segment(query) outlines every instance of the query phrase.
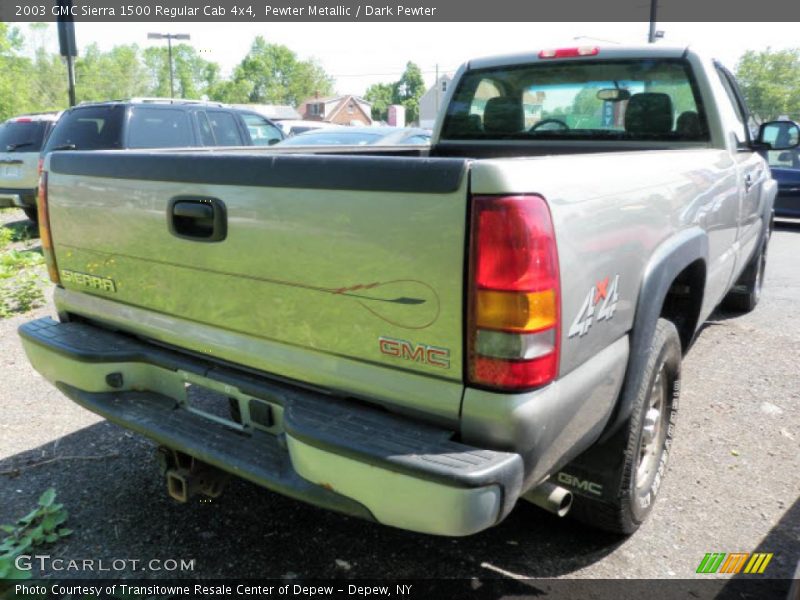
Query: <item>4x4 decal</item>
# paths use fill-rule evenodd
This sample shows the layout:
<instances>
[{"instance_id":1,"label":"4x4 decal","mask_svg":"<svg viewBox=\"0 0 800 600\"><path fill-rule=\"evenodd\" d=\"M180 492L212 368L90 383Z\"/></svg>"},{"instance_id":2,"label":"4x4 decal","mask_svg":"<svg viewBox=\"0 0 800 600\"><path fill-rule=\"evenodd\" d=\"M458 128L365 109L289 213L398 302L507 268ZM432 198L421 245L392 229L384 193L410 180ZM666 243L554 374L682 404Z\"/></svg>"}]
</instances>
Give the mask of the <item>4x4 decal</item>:
<instances>
[{"instance_id":1,"label":"4x4 decal","mask_svg":"<svg viewBox=\"0 0 800 600\"><path fill-rule=\"evenodd\" d=\"M615 275L613 280L607 277L593 285L586 297L568 332L568 337L581 336L587 334L594 321L610 320L614 315L618 300L619 275Z\"/></svg>"}]
</instances>

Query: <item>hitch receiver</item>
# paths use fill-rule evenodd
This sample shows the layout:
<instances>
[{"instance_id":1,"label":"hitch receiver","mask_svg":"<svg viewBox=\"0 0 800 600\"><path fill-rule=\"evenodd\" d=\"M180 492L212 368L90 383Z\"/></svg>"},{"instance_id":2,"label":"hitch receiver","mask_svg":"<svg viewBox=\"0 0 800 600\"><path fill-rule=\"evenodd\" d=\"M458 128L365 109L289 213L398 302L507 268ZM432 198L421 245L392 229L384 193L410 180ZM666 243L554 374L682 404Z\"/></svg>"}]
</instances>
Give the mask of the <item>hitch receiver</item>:
<instances>
[{"instance_id":1,"label":"hitch receiver","mask_svg":"<svg viewBox=\"0 0 800 600\"><path fill-rule=\"evenodd\" d=\"M231 475L217 468L207 464L189 455L169 448L159 447L157 451L157 456L163 472L166 477L168 494L178 502L185 503L192 497L199 493L211 498L218 498Z\"/></svg>"}]
</instances>

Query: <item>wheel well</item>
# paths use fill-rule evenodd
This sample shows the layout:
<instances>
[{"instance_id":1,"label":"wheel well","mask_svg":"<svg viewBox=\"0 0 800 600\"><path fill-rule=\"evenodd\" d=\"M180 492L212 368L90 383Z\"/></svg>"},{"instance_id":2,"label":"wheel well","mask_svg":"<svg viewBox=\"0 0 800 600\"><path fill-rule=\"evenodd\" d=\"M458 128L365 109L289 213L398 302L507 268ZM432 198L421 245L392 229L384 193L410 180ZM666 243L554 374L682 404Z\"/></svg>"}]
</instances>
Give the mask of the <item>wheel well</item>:
<instances>
[{"instance_id":1,"label":"wheel well","mask_svg":"<svg viewBox=\"0 0 800 600\"><path fill-rule=\"evenodd\" d=\"M706 276L706 266L704 260L697 260L686 267L673 281L664 300L660 316L674 323L681 339L682 350L685 354L691 345L697 328L704 292Z\"/></svg>"}]
</instances>

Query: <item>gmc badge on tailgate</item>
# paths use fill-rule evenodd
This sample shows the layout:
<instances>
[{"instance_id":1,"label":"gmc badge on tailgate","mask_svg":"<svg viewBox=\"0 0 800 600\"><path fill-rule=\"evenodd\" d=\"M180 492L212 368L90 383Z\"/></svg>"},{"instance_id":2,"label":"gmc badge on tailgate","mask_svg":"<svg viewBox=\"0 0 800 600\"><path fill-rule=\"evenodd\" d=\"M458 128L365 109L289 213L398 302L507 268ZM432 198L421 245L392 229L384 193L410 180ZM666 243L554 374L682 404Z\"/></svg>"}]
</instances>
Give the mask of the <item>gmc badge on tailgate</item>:
<instances>
[{"instance_id":1,"label":"gmc badge on tailgate","mask_svg":"<svg viewBox=\"0 0 800 600\"><path fill-rule=\"evenodd\" d=\"M379 339L379 347L382 354L402 359L416 362L440 368L450 369L450 353L449 349L425 344L418 344L404 340L380 336Z\"/></svg>"}]
</instances>

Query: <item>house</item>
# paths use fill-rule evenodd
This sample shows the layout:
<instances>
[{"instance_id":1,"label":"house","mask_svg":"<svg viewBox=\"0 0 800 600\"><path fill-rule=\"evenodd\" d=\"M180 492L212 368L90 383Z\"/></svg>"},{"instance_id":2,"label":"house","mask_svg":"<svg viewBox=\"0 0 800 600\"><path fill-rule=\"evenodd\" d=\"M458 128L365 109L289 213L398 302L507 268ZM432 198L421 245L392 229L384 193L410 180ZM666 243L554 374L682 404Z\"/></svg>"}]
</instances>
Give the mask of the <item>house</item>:
<instances>
[{"instance_id":1,"label":"house","mask_svg":"<svg viewBox=\"0 0 800 600\"><path fill-rule=\"evenodd\" d=\"M428 129L432 128L440 107L442 106L445 95L452 80L452 76L448 74L443 74L438 79L435 84L420 97L419 104L419 126Z\"/></svg>"},{"instance_id":2,"label":"house","mask_svg":"<svg viewBox=\"0 0 800 600\"><path fill-rule=\"evenodd\" d=\"M294 107L287 105L259 104L233 104L234 107L252 111L260 114L271 120L297 120L301 118L299 113Z\"/></svg>"},{"instance_id":3,"label":"house","mask_svg":"<svg viewBox=\"0 0 800 600\"><path fill-rule=\"evenodd\" d=\"M304 101L297 109L304 120L321 121L342 125L356 125L367 126L372 125L373 121L371 117L371 103L358 96L352 95L345 95L329 97L321 97L317 95Z\"/></svg>"}]
</instances>

